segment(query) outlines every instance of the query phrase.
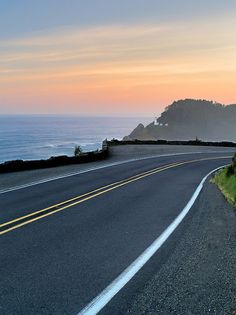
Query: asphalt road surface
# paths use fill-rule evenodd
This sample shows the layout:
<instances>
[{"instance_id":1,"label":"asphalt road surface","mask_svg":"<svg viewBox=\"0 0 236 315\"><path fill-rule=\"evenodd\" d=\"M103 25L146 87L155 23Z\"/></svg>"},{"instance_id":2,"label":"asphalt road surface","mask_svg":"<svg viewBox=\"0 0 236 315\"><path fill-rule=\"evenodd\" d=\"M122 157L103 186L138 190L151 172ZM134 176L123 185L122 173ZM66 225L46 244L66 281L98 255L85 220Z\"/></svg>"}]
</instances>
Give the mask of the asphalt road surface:
<instances>
[{"instance_id":1,"label":"asphalt road surface","mask_svg":"<svg viewBox=\"0 0 236 315\"><path fill-rule=\"evenodd\" d=\"M167 228L184 208L204 176L212 170L231 162L231 153L225 153L210 153L154 158L127 163L53 181L6 193L0 195L0 314L78 314L144 252ZM152 276L158 266L164 263L180 239L184 225L182 222L177 230L143 268L124 287L100 312L110 314L110 302L115 305L112 313L123 314L129 307L129 303Z\"/></svg>"}]
</instances>

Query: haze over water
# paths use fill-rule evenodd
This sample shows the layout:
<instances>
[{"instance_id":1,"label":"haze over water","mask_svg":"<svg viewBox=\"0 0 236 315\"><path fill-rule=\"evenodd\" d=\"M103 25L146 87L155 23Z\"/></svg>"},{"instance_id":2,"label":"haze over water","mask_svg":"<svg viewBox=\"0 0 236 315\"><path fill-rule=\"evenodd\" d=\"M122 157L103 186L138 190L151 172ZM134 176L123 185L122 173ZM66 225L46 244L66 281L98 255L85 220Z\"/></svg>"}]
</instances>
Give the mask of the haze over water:
<instances>
[{"instance_id":1,"label":"haze over water","mask_svg":"<svg viewBox=\"0 0 236 315\"><path fill-rule=\"evenodd\" d=\"M106 138L110 139L114 138L121 139L130 133L133 128L140 122L147 123L151 121L151 118L129 117L122 118L118 117L85 117L55 116L47 115L37 116L34 115L30 116L0 116L0 163L8 160L23 159L36 159L47 158L58 155L73 155L75 145L80 145L84 151L91 151L101 148L102 142Z\"/></svg>"}]
</instances>

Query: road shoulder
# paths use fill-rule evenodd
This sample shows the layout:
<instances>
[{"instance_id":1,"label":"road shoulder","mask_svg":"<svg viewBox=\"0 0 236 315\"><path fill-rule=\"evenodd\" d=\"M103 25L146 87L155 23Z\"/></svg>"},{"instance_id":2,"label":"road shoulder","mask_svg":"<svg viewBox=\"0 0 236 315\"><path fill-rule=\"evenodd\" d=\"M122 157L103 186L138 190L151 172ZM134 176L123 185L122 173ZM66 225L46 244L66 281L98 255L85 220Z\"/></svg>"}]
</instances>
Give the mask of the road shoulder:
<instances>
[{"instance_id":1,"label":"road shoulder","mask_svg":"<svg viewBox=\"0 0 236 315\"><path fill-rule=\"evenodd\" d=\"M232 314L236 309L236 280L235 276L236 272L236 216L232 206L228 204L216 186L208 182L205 186L198 200L191 210L192 217L184 234L173 253L162 267L146 285L140 293L132 302L127 314L189 314L193 315L204 314Z\"/></svg>"}]
</instances>

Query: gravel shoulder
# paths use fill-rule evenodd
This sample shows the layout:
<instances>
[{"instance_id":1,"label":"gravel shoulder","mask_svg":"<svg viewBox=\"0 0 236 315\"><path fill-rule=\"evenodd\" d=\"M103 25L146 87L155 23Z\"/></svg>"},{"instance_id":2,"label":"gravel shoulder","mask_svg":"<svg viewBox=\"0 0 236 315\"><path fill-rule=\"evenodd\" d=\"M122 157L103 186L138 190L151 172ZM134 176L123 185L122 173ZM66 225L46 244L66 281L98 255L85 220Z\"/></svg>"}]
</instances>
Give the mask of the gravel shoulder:
<instances>
[{"instance_id":1,"label":"gravel shoulder","mask_svg":"<svg viewBox=\"0 0 236 315\"><path fill-rule=\"evenodd\" d=\"M226 151L231 152L235 151L235 148L231 148L196 146L168 145L124 145L122 146L115 146L110 148L111 154L110 158L106 160L102 161L73 165L51 168L19 172L0 174L0 192L4 190L24 185L27 185L35 182L47 180L52 178L56 178L62 176L66 176L73 173L82 172L95 168L107 166L111 164L134 159L141 158L150 157L160 155L171 154L175 154L197 152L219 152Z\"/></svg>"},{"instance_id":2,"label":"gravel shoulder","mask_svg":"<svg viewBox=\"0 0 236 315\"><path fill-rule=\"evenodd\" d=\"M191 215L184 233L174 251L169 257L166 262L161 268L134 299L131 303L127 314L165 314L198 315L205 314L230 315L235 314L236 307L236 216L233 207L227 203L223 196L215 185L208 182L205 186L198 200L191 211Z\"/></svg>"}]
</instances>

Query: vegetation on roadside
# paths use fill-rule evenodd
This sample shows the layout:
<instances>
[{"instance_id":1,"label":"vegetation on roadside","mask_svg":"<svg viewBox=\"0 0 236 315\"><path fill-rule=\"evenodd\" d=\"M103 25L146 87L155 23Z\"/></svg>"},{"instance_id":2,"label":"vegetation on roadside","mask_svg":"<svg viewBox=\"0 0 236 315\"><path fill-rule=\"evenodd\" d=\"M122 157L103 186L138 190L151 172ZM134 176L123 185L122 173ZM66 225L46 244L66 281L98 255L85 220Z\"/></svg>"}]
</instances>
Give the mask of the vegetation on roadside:
<instances>
[{"instance_id":1,"label":"vegetation on roadside","mask_svg":"<svg viewBox=\"0 0 236 315\"><path fill-rule=\"evenodd\" d=\"M78 145L76 145L74 149L74 156L78 156L82 154L82 148Z\"/></svg>"},{"instance_id":2,"label":"vegetation on roadside","mask_svg":"<svg viewBox=\"0 0 236 315\"><path fill-rule=\"evenodd\" d=\"M215 176L213 180L213 182L217 185L224 195L228 201L236 207L236 153L233 158L232 163L231 165L219 171Z\"/></svg>"}]
</instances>

